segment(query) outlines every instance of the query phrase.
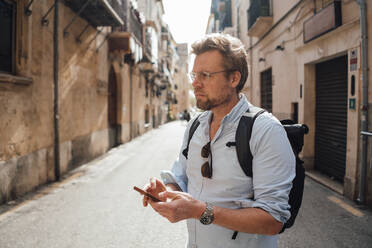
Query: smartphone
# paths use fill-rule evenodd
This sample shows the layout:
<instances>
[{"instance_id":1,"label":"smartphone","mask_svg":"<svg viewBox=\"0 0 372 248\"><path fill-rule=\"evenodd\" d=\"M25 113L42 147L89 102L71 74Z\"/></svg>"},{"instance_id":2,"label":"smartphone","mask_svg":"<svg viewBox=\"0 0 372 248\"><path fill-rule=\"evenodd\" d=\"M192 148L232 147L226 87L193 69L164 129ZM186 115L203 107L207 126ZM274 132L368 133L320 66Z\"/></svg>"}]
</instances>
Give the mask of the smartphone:
<instances>
[{"instance_id":1,"label":"smartphone","mask_svg":"<svg viewBox=\"0 0 372 248\"><path fill-rule=\"evenodd\" d=\"M132 188L137 191L141 194L146 196L153 200L155 202L159 202L162 200L160 200L154 196L147 192L146 192L139 188L135 186Z\"/></svg>"}]
</instances>

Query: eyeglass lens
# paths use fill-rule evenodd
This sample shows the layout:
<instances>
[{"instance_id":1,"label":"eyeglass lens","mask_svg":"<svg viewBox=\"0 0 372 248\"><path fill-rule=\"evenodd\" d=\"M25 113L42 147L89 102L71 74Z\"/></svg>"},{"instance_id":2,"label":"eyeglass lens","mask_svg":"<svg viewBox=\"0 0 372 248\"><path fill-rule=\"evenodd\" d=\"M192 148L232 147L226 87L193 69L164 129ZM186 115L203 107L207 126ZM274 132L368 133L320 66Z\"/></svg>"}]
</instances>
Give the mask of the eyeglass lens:
<instances>
[{"instance_id":1,"label":"eyeglass lens","mask_svg":"<svg viewBox=\"0 0 372 248\"><path fill-rule=\"evenodd\" d=\"M196 72L193 72L189 73L189 76L192 82L193 81L198 80L203 81L210 77L210 76L211 75L206 72L202 72L194 73Z\"/></svg>"}]
</instances>

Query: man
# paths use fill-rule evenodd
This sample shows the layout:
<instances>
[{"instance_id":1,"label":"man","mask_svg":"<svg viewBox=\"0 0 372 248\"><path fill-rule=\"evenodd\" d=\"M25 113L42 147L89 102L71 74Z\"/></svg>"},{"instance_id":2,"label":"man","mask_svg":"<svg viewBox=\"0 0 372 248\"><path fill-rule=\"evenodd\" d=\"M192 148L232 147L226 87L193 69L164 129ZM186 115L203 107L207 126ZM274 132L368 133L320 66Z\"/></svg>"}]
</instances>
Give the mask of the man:
<instances>
[{"instance_id":1,"label":"man","mask_svg":"<svg viewBox=\"0 0 372 248\"><path fill-rule=\"evenodd\" d=\"M245 49L239 40L228 35L212 34L193 44L192 51L196 56L191 76L198 108L205 110L199 117L200 124L191 139L187 159L181 152L187 145L189 129L193 120L188 124L180 154L170 173L163 170L161 174L163 181L153 178L144 189L164 201L156 203L146 197L142 200L145 207L150 203L154 210L172 222L176 222L187 219L188 235L188 247L212 248L239 247L277 247L277 235L286 221L290 216L288 198L295 172L295 159L285 131L278 120L269 113L262 114L255 120L250 141L250 147L253 157L253 178L246 176L241 168L237 158L235 147L227 147L226 143L235 141L235 133L241 116L252 106L243 94L240 94L248 75ZM232 239L234 231L238 231L238 235Z\"/></svg>"}]
</instances>

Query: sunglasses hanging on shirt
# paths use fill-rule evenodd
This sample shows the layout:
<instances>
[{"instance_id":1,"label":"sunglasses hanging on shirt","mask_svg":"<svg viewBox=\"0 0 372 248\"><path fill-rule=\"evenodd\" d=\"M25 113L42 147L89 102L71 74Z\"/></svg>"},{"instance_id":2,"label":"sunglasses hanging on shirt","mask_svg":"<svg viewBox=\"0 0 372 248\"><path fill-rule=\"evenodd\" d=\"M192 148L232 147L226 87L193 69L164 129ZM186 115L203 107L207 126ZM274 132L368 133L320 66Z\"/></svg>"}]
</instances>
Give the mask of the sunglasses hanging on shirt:
<instances>
[{"instance_id":1,"label":"sunglasses hanging on shirt","mask_svg":"<svg viewBox=\"0 0 372 248\"><path fill-rule=\"evenodd\" d=\"M211 161L210 165L208 160L203 164L201 168L201 172L202 176L208 178L212 178L212 155L210 147L210 142L209 142L204 146L202 147L201 152L201 157L208 159L210 154L211 156Z\"/></svg>"}]
</instances>

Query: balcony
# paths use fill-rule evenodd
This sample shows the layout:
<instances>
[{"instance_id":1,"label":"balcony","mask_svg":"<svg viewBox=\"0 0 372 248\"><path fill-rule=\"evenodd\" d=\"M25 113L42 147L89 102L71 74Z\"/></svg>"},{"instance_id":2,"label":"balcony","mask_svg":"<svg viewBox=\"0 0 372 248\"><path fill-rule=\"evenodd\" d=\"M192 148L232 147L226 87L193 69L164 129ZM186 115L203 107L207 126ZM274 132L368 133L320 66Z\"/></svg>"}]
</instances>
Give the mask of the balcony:
<instances>
[{"instance_id":1,"label":"balcony","mask_svg":"<svg viewBox=\"0 0 372 248\"><path fill-rule=\"evenodd\" d=\"M144 48L144 57L148 62L152 62L152 36L151 32L147 30L145 33Z\"/></svg>"},{"instance_id":2,"label":"balcony","mask_svg":"<svg viewBox=\"0 0 372 248\"><path fill-rule=\"evenodd\" d=\"M131 54L136 63L140 61L143 57L143 53L142 48L144 39L143 38L143 25L141 21L139 12L131 6L125 5L126 1L122 1L123 5L120 13L119 14L124 17L125 23L120 27L115 29L113 33L111 33L108 40L109 50L111 52L119 51L125 54Z\"/></svg>"},{"instance_id":3,"label":"balcony","mask_svg":"<svg viewBox=\"0 0 372 248\"><path fill-rule=\"evenodd\" d=\"M70 7L74 12L79 13L79 15L94 27L103 26L119 26L124 24L124 20L120 16L118 13L120 10L116 0L88 0L90 1L84 0L65 0L64 2L66 6Z\"/></svg>"},{"instance_id":4,"label":"balcony","mask_svg":"<svg viewBox=\"0 0 372 248\"><path fill-rule=\"evenodd\" d=\"M157 70L158 58L158 41L157 37L156 26L154 22L152 21L146 21L146 24L144 38L144 56L143 61L151 63L154 67L154 70Z\"/></svg>"},{"instance_id":5,"label":"balcony","mask_svg":"<svg viewBox=\"0 0 372 248\"><path fill-rule=\"evenodd\" d=\"M214 17L214 21L215 22L211 23L213 32L224 32L225 34L225 29L233 27L232 20L232 0L219 0L218 1L214 1L212 2L211 11L211 15L212 13Z\"/></svg>"},{"instance_id":6,"label":"balcony","mask_svg":"<svg viewBox=\"0 0 372 248\"><path fill-rule=\"evenodd\" d=\"M158 42L156 32L156 26L154 22L152 21L146 21L144 31L145 29L144 37L143 46L144 44L143 51L143 57L141 61L140 62L140 70L145 73L148 74L148 73L155 74L158 72Z\"/></svg>"},{"instance_id":7,"label":"balcony","mask_svg":"<svg viewBox=\"0 0 372 248\"><path fill-rule=\"evenodd\" d=\"M247 12L248 16L248 34L249 36L258 37L262 37L272 26L273 21L272 12L272 0L253 0Z\"/></svg>"}]
</instances>

